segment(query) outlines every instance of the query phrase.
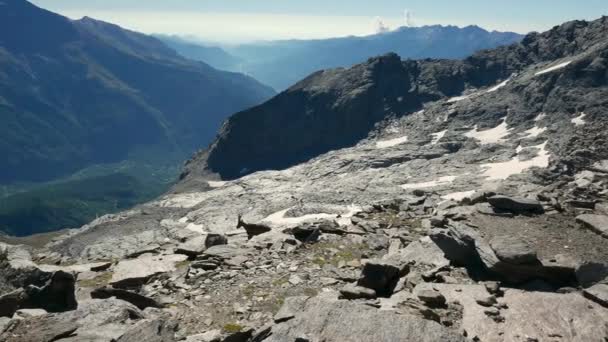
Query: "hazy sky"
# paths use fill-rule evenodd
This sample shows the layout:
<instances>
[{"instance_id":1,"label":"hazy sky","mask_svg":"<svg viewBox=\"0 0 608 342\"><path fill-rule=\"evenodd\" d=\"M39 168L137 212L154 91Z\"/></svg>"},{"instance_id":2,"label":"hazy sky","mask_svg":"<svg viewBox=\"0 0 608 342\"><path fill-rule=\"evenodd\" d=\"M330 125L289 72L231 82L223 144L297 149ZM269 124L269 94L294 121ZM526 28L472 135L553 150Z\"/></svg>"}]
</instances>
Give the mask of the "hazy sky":
<instances>
[{"instance_id":1,"label":"hazy sky","mask_svg":"<svg viewBox=\"0 0 608 342\"><path fill-rule=\"evenodd\" d=\"M491 30L514 31L523 33L531 31L543 31L563 22L574 19L593 19L608 14L608 0L382 0L32 0L36 5L65 15L72 18L79 18L85 15L118 24L125 27L147 33L159 33L191 35L210 41L237 42L253 40L294 38L319 38L350 35L362 35L374 33L383 28L395 28L406 24L406 12L410 12L410 23L416 26L434 24L451 24L461 26L475 24Z\"/></svg>"}]
</instances>

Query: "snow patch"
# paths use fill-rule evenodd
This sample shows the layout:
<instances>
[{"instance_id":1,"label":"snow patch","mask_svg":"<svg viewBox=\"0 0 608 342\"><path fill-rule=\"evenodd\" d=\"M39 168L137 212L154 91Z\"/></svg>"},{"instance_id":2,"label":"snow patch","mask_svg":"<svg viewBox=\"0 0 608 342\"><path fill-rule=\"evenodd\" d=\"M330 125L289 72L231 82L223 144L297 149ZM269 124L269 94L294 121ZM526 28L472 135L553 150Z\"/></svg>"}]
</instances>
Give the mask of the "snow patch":
<instances>
[{"instance_id":1,"label":"snow patch","mask_svg":"<svg viewBox=\"0 0 608 342\"><path fill-rule=\"evenodd\" d=\"M204 229L204 226L202 225L197 224L193 223L191 223L187 225L185 229L198 233L202 234L206 234L207 233Z\"/></svg>"},{"instance_id":2,"label":"snow patch","mask_svg":"<svg viewBox=\"0 0 608 342\"><path fill-rule=\"evenodd\" d=\"M546 148L547 142L533 147L539 149L537 156L527 161L521 161L518 156L514 157L513 159L505 162L482 164L481 167L486 169L482 175L483 176L490 180L504 180L511 176L523 173L524 171L533 167L545 168L549 166L550 153ZM518 148L518 152L522 151Z\"/></svg>"},{"instance_id":3,"label":"snow patch","mask_svg":"<svg viewBox=\"0 0 608 342\"><path fill-rule=\"evenodd\" d=\"M543 133L548 129L544 127L543 128L536 126L532 128L523 132L527 135L523 138L529 138L536 137Z\"/></svg>"},{"instance_id":4,"label":"snow patch","mask_svg":"<svg viewBox=\"0 0 608 342\"><path fill-rule=\"evenodd\" d=\"M441 198L447 201L451 201L450 200L454 201L459 202L465 199L466 198L470 198L477 191L473 190L469 190L471 191L457 192L447 194L443 196L441 196Z\"/></svg>"},{"instance_id":5,"label":"snow patch","mask_svg":"<svg viewBox=\"0 0 608 342\"><path fill-rule=\"evenodd\" d=\"M444 137L447 132L447 130L446 130L431 134L433 137L431 144L432 145L436 145L439 141L440 140Z\"/></svg>"},{"instance_id":6,"label":"snow patch","mask_svg":"<svg viewBox=\"0 0 608 342\"><path fill-rule=\"evenodd\" d=\"M506 86L510 80L511 79L508 79L495 86L486 91L486 93L491 93L496 91Z\"/></svg>"},{"instance_id":7,"label":"snow patch","mask_svg":"<svg viewBox=\"0 0 608 342\"><path fill-rule=\"evenodd\" d=\"M542 120L546 117L546 114L544 113L542 113L538 115L534 120L536 122L538 122Z\"/></svg>"},{"instance_id":8,"label":"snow patch","mask_svg":"<svg viewBox=\"0 0 608 342\"><path fill-rule=\"evenodd\" d=\"M297 217L285 217L285 215L291 208L285 209L272 214L262 220L264 222L278 226L296 226L305 222L312 222L322 220L327 220L336 219L336 222L341 225L348 225L352 223L351 218L356 214L362 211L362 207L352 205L347 208L348 211L344 214L339 215L335 214L320 213L316 214L309 214Z\"/></svg>"},{"instance_id":9,"label":"snow patch","mask_svg":"<svg viewBox=\"0 0 608 342\"><path fill-rule=\"evenodd\" d=\"M403 136L403 137L380 141L376 142L376 148L378 149L382 149L391 147L402 144L408 141L408 137L407 136Z\"/></svg>"},{"instance_id":10,"label":"snow patch","mask_svg":"<svg viewBox=\"0 0 608 342\"><path fill-rule=\"evenodd\" d=\"M586 121L583 119L587 116L586 115L583 111L578 117L572 119L571 122L576 126L581 126L585 125Z\"/></svg>"},{"instance_id":11,"label":"snow patch","mask_svg":"<svg viewBox=\"0 0 608 342\"><path fill-rule=\"evenodd\" d=\"M412 183L401 185L402 188L407 190L410 189L417 189L433 187L442 185L446 185L451 183L458 178L456 177L458 176L443 176L445 177L440 177L439 179L431 181L418 183Z\"/></svg>"},{"instance_id":12,"label":"snow patch","mask_svg":"<svg viewBox=\"0 0 608 342\"><path fill-rule=\"evenodd\" d=\"M207 182L209 186L209 187L214 188L218 188L222 187L228 183L225 181L209 181Z\"/></svg>"},{"instance_id":13,"label":"snow patch","mask_svg":"<svg viewBox=\"0 0 608 342\"><path fill-rule=\"evenodd\" d=\"M564 68L569 65L573 61L567 61L545 69L534 74L537 76L551 72Z\"/></svg>"},{"instance_id":14,"label":"snow patch","mask_svg":"<svg viewBox=\"0 0 608 342\"><path fill-rule=\"evenodd\" d=\"M477 125L470 131L464 134L466 137L475 139L479 141L483 144L499 143L504 141L504 138L510 134L510 131L506 122L506 117L497 127L487 130L482 131L478 131L478 127Z\"/></svg>"},{"instance_id":15,"label":"snow patch","mask_svg":"<svg viewBox=\"0 0 608 342\"><path fill-rule=\"evenodd\" d=\"M469 95L465 95L461 96L453 97L447 100L447 103L455 103L461 101L462 101L469 98L471 96Z\"/></svg>"}]
</instances>

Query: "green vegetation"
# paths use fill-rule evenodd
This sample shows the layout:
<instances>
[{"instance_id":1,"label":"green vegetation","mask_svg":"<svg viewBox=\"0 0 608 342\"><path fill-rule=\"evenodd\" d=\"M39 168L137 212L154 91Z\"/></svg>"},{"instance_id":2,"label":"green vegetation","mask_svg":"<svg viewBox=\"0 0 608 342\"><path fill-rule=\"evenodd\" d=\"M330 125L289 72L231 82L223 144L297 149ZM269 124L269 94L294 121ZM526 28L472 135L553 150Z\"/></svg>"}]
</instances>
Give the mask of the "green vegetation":
<instances>
[{"instance_id":1,"label":"green vegetation","mask_svg":"<svg viewBox=\"0 0 608 342\"><path fill-rule=\"evenodd\" d=\"M223 326L223 330L228 333L237 333L243 330L243 326L240 325L236 323L228 323Z\"/></svg>"},{"instance_id":2,"label":"green vegetation","mask_svg":"<svg viewBox=\"0 0 608 342\"><path fill-rule=\"evenodd\" d=\"M145 201L152 199L165 191L170 184L166 178L155 175L143 177L125 172L117 172L106 174L100 173L90 176L79 176L60 182L42 185L37 187L29 187L24 191L11 194L0 199L0 231L17 236L24 236L67 228L76 228L102 215L123 210Z\"/></svg>"},{"instance_id":3,"label":"green vegetation","mask_svg":"<svg viewBox=\"0 0 608 342\"><path fill-rule=\"evenodd\" d=\"M97 288L105 286L107 286L112 278L113 274L112 272L106 272L101 274L94 278L90 279L79 280L78 283L80 287L87 288Z\"/></svg>"}]
</instances>

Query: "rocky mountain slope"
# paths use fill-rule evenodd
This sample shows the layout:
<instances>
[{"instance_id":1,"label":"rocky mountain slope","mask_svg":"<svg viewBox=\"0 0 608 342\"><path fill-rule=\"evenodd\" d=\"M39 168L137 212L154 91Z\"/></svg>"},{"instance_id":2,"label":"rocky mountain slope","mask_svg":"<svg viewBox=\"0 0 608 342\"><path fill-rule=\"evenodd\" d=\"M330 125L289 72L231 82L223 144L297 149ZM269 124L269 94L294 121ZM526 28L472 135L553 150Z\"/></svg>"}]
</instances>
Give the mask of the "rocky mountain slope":
<instances>
[{"instance_id":1,"label":"rocky mountain slope","mask_svg":"<svg viewBox=\"0 0 608 342\"><path fill-rule=\"evenodd\" d=\"M380 56L354 68L319 72L258 108L236 114L224 126L216 143L189 163L175 192L122 214L106 216L52 240L42 249L5 245L0 281L0 338L9 341L176 341L605 341L608 336L608 160L605 117L608 91L608 17L592 22L569 22L545 33L529 35L520 44L481 52L463 61L402 61L395 55ZM279 126L289 114L298 126Z\"/></svg>"},{"instance_id":2,"label":"rocky mountain slope","mask_svg":"<svg viewBox=\"0 0 608 342\"><path fill-rule=\"evenodd\" d=\"M428 58L437 58L460 59L468 56L478 50L492 48L517 42L524 36L510 32L490 32L476 26L462 27L433 25L418 27L402 27L389 32L360 37L354 36L313 40L287 40L252 43L225 47L226 52L238 59L230 70L244 72L278 90L284 90L317 70L340 67L346 67L363 62L371 57L393 52L398 54L403 58L419 59ZM177 49L177 51L191 58L195 57L190 50Z\"/></svg>"},{"instance_id":3,"label":"rocky mountain slope","mask_svg":"<svg viewBox=\"0 0 608 342\"><path fill-rule=\"evenodd\" d=\"M0 129L0 152L4 157L4 167L0 168L0 182L29 181L44 181L66 175L89 165L119 161L129 158L148 158L150 154L160 153L178 159L209 143L220 124L229 114L259 103L273 94L272 90L243 75L219 71L201 63L184 59L156 39L87 18L75 22L37 7L24 0L4 0L0 5L0 111L3 120Z\"/></svg>"}]
</instances>

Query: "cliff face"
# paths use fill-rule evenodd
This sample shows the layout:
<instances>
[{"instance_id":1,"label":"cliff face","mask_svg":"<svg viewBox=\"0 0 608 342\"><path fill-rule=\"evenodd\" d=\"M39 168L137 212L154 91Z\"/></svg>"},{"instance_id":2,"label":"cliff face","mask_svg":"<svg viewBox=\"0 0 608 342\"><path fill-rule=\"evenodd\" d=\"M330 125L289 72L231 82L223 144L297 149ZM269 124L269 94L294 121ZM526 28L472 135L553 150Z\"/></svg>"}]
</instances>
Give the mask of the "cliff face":
<instances>
[{"instance_id":1,"label":"cliff face","mask_svg":"<svg viewBox=\"0 0 608 342\"><path fill-rule=\"evenodd\" d=\"M350 68L317 72L266 103L246 111L233 115L224 125L208 152L192 162L186 172L197 172L192 168L207 169L225 179L231 179L260 170L282 169L304 161L331 150L352 145L366 136L375 125L387 118L408 115L421 109L425 104L459 95L466 91L493 86L515 75L555 61L577 59L575 74L568 74L542 82L532 76L521 82L530 110L541 111L563 107L564 98L553 97L550 93L558 81L560 87L599 86L604 84L603 61L606 20L602 19L595 22L570 22L545 33L528 35L520 44L480 52L462 61L427 60L417 61L400 61L399 57L393 54L371 59L367 62ZM501 100L501 105L516 108L520 103L509 103ZM582 103L571 103L569 107L586 105ZM497 106L497 103L488 103L487 107ZM569 93L577 89L567 89Z\"/></svg>"}]
</instances>

